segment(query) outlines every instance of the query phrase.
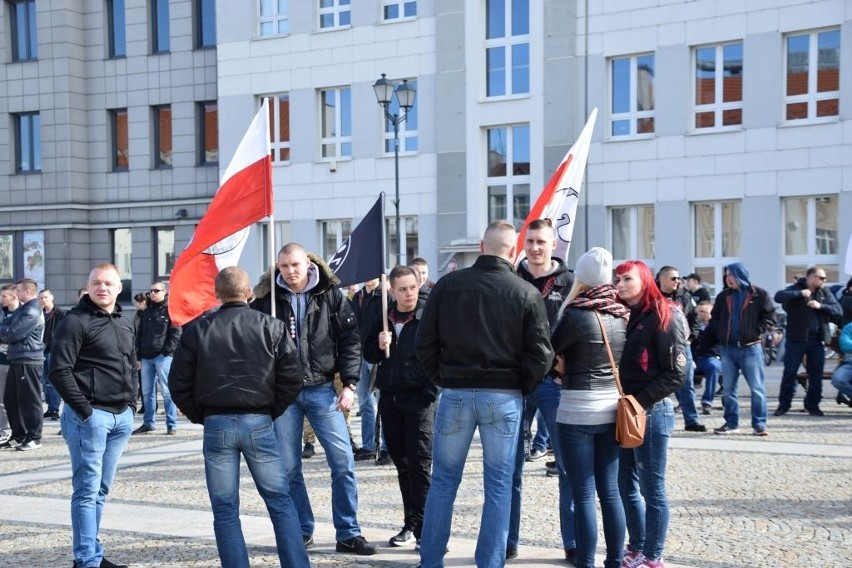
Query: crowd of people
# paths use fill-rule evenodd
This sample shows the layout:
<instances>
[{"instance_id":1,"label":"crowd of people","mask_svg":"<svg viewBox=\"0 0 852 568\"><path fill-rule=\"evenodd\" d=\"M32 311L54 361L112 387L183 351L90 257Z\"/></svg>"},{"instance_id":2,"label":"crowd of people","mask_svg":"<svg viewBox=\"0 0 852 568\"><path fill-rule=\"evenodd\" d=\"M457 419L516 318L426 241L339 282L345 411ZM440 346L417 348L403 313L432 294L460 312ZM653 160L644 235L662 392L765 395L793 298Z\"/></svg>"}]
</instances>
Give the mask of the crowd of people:
<instances>
[{"instance_id":1,"label":"crowd of people","mask_svg":"<svg viewBox=\"0 0 852 568\"><path fill-rule=\"evenodd\" d=\"M178 413L203 427L203 458L217 547L223 567L249 567L250 557L239 523L239 465L243 458L269 513L282 566L309 567L315 520L301 466L319 442L330 470L330 498L337 553L372 556L378 550L360 531L355 461L372 459L392 462L397 473L402 513L399 532L387 539L388 546L415 546L422 568L442 567L451 534L455 499L476 430L482 447L484 503L475 556L477 567L498 567L519 554L524 466L546 453L532 443L535 418L548 434L559 488L558 512L564 559L578 568L593 567L598 540L597 497L605 541L605 568L661 568L670 517L665 475L669 440L675 427L676 401L687 432L707 432L700 418L712 415L717 384L722 382L723 423L712 431L718 436L739 433L738 375L742 374L751 392L751 428L755 437L769 436L762 344L775 322L775 307L769 293L752 283L746 266L735 262L725 268L725 285L712 302L697 273L682 279L674 266L662 266L655 275L643 261L629 260L614 266L611 252L596 246L581 256L571 271L554 253L557 236L549 219L530 223L519 252L515 227L506 221L491 222L483 236L480 255L472 266L429 282L426 261L419 259L357 289L342 289L326 263L295 242L279 251L273 273L253 288L244 269L224 268L214 280L220 306L180 328L169 318L167 282L155 281L147 294L136 294L134 318L126 318L118 301L122 281L112 264L95 265L75 307L67 312L55 306L52 292L27 279L2 288L0 330L0 447L26 451L40 448L43 420L60 420L72 471L72 546L75 568L113 567L98 536L101 514L129 436L155 433L158 400L162 400L167 435L177 435ZM809 376L803 411L820 417L826 345L834 343L845 357L833 374L838 403L852 405L852 279L837 299L825 286L826 271L812 266L803 277L773 296L788 315L787 343L776 417L791 410L801 364ZM636 448L623 448L616 438L616 406L622 394L634 396L646 413L645 441ZM356 445L347 422L356 397L361 417L361 448ZM696 403L695 370L706 380ZM142 424L133 430L135 413L143 414Z\"/></svg>"}]
</instances>

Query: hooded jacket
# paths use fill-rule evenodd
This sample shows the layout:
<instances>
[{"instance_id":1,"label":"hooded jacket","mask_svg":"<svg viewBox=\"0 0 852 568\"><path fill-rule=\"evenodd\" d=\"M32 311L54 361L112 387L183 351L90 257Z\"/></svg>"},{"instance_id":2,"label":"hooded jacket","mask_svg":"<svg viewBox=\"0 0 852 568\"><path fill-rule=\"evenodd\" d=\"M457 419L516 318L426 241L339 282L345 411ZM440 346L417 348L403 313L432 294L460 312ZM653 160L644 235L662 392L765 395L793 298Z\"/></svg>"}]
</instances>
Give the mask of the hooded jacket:
<instances>
[{"instance_id":1,"label":"hooded jacket","mask_svg":"<svg viewBox=\"0 0 852 568\"><path fill-rule=\"evenodd\" d=\"M320 258L308 252L309 270L309 287L298 295L287 288L276 269L274 291L277 318L283 321L297 347L303 384L310 386L320 385L333 380L335 372L339 372L344 385L355 385L360 378L361 360L361 343L357 323L348 302L337 285L338 280L328 266ZM266 314L271 314L272 290L273 286L267 271L254 289L255 299L250 306Z\"/></svg>"},{"instance_id":2,"label":"hooded jacket","mask_svg":"<svg viewBox=\"0 0 852 568\"><path fill-rule=\"evenodd\" d=\"M45 346L43 341L44 327L44 315L41 307L37 299L33 298L19 306L8 318L4 319L0 325L0 341L9 345L7 354L8 362L13 363L39 363L44 361L44 352Z\"/></svg>"},{"instance_id":3,"label":"hooded jacket","mask_svg":"<svg viewBox=\"0 0 852 568\"><path fill-rule=\"evenodd\" d=\"M50 353L52 338L56 328L61 320L65 315L65 311L55 306L50 313L44 315L45 319L45 326L43 339L45 346L45 353Z\"/></svg>"},{"instance_id":4,"label":"hooded jacket","mask_svg":"<svg viewBox=\"0 0 852 568\"><path fill-rule=\"evenodd\" d=\"M741 263L733 263L725 268L739 281L743 301L739 305L739 334L734 334L732 330L733 313L737 305L734 297L737 292L731 288L726 288L717 295L711 314L711 320L701 337L704 350L711 349L715 342L723 346L747 346L761 341L763 334L775 324L775 307L767 292L761 288L751 285L748 272Z\"/></svg>"},{"instance_id":5,"label":"hooded jacket","mask_svg":"<svg viewBox=\"0 0 852 568\"><path fill-rule=\"evenodd\" d=\"M775 295L775 302L780 303L787 314L787 339L793 341L807 341L812 322L818 326L818 333L825 344L831 343L831 335L830 322L840 323L842 308L833 295L823 286L814 291L809 298L805 298L801 293L808 288L806 278L801 278L794 284L783 290L779 290ZM822 304L817 311L809 308L807 304L812 299ZM809 321L810 317L815 317L817 321L813 322Z\"/></svg>"},{"instance_id":6,"label":"hooded jacket","mask_svg":"<svg viewBox=\"0 0 852 568\"><path fill-rule=\"evenodd\" d=\"M49 379L67 405L85 419L92 415L92 407L119 414L129 406L135 409L135 402L138 389L135 371L136 357L133 324L122 316L121 305L116 305L112 313L107 313L91 301L88 295L84 295L76 306L60 322L53 336L49 374Z\"/></svg>"},{"instance_id":7,"label":"hooded jacket","mask_svg":"<svg viewBox=\"0 0 852 568\"><path fill-rule=\"evenodd\" d=\"M139 359L150 359L160 356L172 356L178 345L181 333L181 327L172 325L168 310L168 294L160 303L149 302L146 308L142 310L137 329L137 350Z\"/></svg>"},{"instance_id":8,"label":"hooded jacket","mask_svg":"<svg viewBox=\"0 0 852 568\"><path fill-rule=\"evenodd\" d=\"M568 295L574 282L574 275L560 258L552 258L554 269L548 274L537 278L529 272L527 260L523 260L517 267L517 274L526 281L530 283L538 289L544 300L548 318L548 322L552 325L556 322L559 310L564 300Z\"/></svg>"}]
</instances>

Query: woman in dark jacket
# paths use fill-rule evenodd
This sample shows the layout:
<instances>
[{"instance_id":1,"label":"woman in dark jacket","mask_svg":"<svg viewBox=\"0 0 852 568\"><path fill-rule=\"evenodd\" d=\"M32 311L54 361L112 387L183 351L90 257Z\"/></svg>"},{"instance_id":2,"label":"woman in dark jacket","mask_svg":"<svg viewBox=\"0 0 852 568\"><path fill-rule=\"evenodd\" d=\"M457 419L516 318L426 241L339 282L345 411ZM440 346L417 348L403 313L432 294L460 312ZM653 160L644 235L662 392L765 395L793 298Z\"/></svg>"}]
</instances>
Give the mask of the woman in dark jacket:
<instances>
[{"instance_id":1,"label":"woman in dark jacket","mask_svg":"<svg viewBox=\"0 0 852 568\"><path fill-rule=\"evenodd\" d=\"M669 396L682 385L686 374L686 320L678 306L662 296L647 265L640 261L625 261L616 268L616 287L620 300L630 308L630 318L620 365L620 375L623 391L634 396L646 410L647 418L644 443L636 449L620 449L619 486L626 515L629 543L622 566L629 568L658 568L663 566L662 558L669 518L669 508L665 484L665 476L668 440L674 427L674 410Z\"/></svg>"},{"instance_id":2,"label":"woman in dark jacket","mask_svg":"<svg viewBox=\"0 0 852 568\"><path fill-rule=\"evenodd\" d=\"M600 501L606 546L605 568L620 567L625 531L625 515L618 488L618 465L619 447L615 439L615 422L616 406L619 396L609 356L602 331L603 326L615 361L619 361L625 340L629 310L617 300L616 291L612 283L612 257L609 251L597 247L590 250L579 259L575 268L575 280L553 331L552 344L561 361L561 398L557 412L557 439L563 456L572 456L565 464L575 503L575 522L577 550L575 564L579 568L593 568L597 541L597 529L595 500L596 490Z\"/></svg>"}]
</instances>

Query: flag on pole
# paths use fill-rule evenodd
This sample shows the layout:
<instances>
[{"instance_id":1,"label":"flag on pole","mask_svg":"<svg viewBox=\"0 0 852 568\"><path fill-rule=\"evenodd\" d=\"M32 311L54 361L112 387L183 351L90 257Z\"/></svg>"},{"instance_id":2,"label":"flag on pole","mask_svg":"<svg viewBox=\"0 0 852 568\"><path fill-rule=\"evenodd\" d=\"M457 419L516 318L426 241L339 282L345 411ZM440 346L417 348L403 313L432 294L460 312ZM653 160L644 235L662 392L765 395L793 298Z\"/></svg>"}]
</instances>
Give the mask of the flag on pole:
<instances>
[{"instance_id":1,"label":"flag on pole","mask_svg":"<svg viewBox=\"0 0 852 568\"><path fill-rule=\"evenodd\" d=\"M328 264L340 281L340 286L346 286L363 282L379 277L385 272L384 261L385 240L384 229L384 193L382 193L374 205L337 250Z\"/></svg>"},{"instance_id":2,"label":"flag on pole","mask_svg":"<svg viewBox=\"0 0 852 568\"><path fill-rule=\"evenodd\" d=\"M174 325L182 325L218 304L214 287L214 278L222 268L237 265L252 224L273 213L273 197L268 126L268 104L266 99L245 134L223 176L221 183L207 211L200 221L192 238L175 263L170 279L169 313Z\"/></svg>"},{"instance_id":3,"label":"flag on pole","mask_svg":"<svg viewBox=\"0 0 852 568\"><path fill-rule=\"evenodd\" d=\"M522 258L525 236L528 225L536 219L549 218L553 222L557 243L553 255L566 261L575 223L575 218L592 136L597 114L597 107L591 113L580 135L557 168L534 205L520 230L517 243L518 261Z\"/></svg>"}]
</instances>

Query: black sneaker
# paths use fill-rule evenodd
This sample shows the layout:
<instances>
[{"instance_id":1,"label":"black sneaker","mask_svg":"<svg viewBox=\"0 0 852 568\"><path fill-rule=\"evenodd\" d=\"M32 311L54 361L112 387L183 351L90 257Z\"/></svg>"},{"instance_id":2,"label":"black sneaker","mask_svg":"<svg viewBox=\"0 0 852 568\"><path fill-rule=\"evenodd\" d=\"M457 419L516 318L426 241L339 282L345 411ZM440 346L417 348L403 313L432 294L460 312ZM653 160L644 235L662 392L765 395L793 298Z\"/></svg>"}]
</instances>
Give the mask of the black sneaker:
<instances>
[{"instance_id":1,"label":"black sneaker","mask_svg":"<svg viewBox=\"0 0 852 568\"><path fill-rule=\"evenodd\" d=\"M725 435L738 433L740 432L739 428L730 426L726 424L718 428L714 429L714 433L720 435Z\"/></svg>"},{"instance_id":2,"label":"black sneaker","mask_svg":"<svg viewBox=\"0 0 852 568\"><path fill-rule=\"evenodd\" d=\"M769 435L765 428L763 427L758 427L753 429L753 435L755 436L762 437L766 437Z\"/></svg>"},{"instance_id":3,"label":"black sneaker","mask_svg":"<svg viewBox=\"0 0 852 568\"><path fill-rule=\"evenodd\" d=\"M375 459L375 450L362 447L355 451L353 456L355 461L367 461Z\"/></svg>"},{"instance_id":4,"label":"black sneaker","mask_svg":"<svg viewBox=\"0 0 852 568\"><path fill-rule=\"evenodd\" d=\"M312 458L315 454L315 449L313 444L307 443L304 446L304 447L301 455L302 459L308 459Z\"/></svg>"},{"instance_id":5,"label":"black sneaker","mask_svg":"<svg viewBox=\"0 0 852 568\"><path fill-rule=\"evenodd\" d=\"M314 540L312 536L313 535L303 535L303 539L305 550L313 548L314 544Z\"/></svg>"},{"instance_id":6,"label":"black sneaker","mask_svg":"<svg viewBox=\"0 0 852 568\"><path fill-rule=\"evenodd\" d=\"M705 415L711 415L712 413L712 405L704 403L702 403L702 414Z\"/></svg>"},{"instance_id":7,"label":"black sneaker","mask_svg":"<svg viewBox=\"0 0 852 568\"><path fill-rule=\"evenodd\" d=\"M391 546L398 547L406 546L410 544L415 542L415 538L411 530L407 528L403 528L398 534L394 536L389 539L389 543Z\"/></svg>"},{"instance_id":8,"label":"black sneaker","mask_svg":"<svg viewBox=\"0 0 852 568\"><path fill-rule=\"evenodd\" d=\"M783 407L780 406L774 411L773 415L777 417L783 416L785 414L789 411L789 407Z\"/></svg>"},{"instance_id":9,"label":"black sneaker","mask_svg":"<svg viewBox=\"0 0 852 568\"><path fill-rule=\"evenodd\" d=\"M507 560L510 559L514 559L518 557L518 552L517 548L511 548L507 547L506 550L505 557Z\"/></svg>"},{"instance_id":10,"label":"black sneaker","mask_svg":"<svg viewBox=\"0 0 852 568\"><path fill-rule=\"evenodd\" d=\"M22 444L18 445L15 449L19 451L28 451L41 448L40 442L35 440L28 440Z\"/></svg>"},{"instance_id":11,"label":"black sneaker","mask_svg":"<svg viewBox=\"0 0 852 568\"><path fill-rule=\"evenodd\" d=\"M349 553L359 555L372 555L376 554L377 550L376 546L368 543L364 537L360 535L346 540L336 542L336 552Z\"/></svg>"},{"instance_id":12,"label":"black sneaker","mask_svg":"<svg viewBox=\"0 0 852 568\"><path fill-rule=\"evenodd\" d=\"M167 430L166 435L173 436L173 435L177 435L177 431L176 427L168 427Z\"/></svg>"},{"instance_id":13,"label":"black sneaker","mask_svg":"<svg viewBox=\"0 0 852 568\"><path fill-rule=\"evenodd\" d=\"M824 416L824 413L817 407L813 408L807 409L802 409L801 412L805 412L812 416Z\"/></svg>"},{"instance_id":14,"label":"black sneaker","mask_svg":"<svg viewBox=\"0 0 852 568\"><path fill-rule=\"evenodd\" d=\"M0 443L0 449L13 449L22 443L12 438L10 438L5 441L6 442Z\"/></svg>"},{"instance_id":15,"label":"black sneaker","mask_svg":"<svg viewBox=\"0 0 852 568\"><path fill-rule=\"evenodd\" d=\"M689 424L685 426L685 431L694 432L706 432L706 426L702 424L698 423L692 423L694 424Z\"/></svg>"},{"instance_id":16,"label":"black sneaker","mask_svg":"<svg viewBox=\"0 0 852 568\"><path fill-rule=\"evenodd\" d=\"M144 424L143 425L136 429L132 432L132 435L146 434L155 430L155 428Z\"/></svg>"},{"instance_id":17,"label":"black sneaker","mask_svg":"<svg viewBox=\"0 0 852 568\"><path fill-rule=\"evenodd\" d=\"M385 450L381 450L379 458L375 461L376 465L384 466L391 464L391 459L388 452Z\"/></svg>"},{"instance_id":18,"label":"black sneaker","mask_svg":"<svg viewBox=\"0 0 852 568\"><path fill-rule=\"evenodd\" d=\"M100 568L129 568L128 565L120 564L116 564L112 562L105 558L102 558L101 565L100 563Z\"/></svg>"}]
</instances>

